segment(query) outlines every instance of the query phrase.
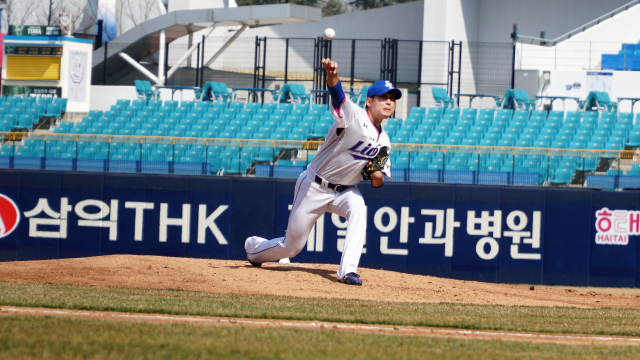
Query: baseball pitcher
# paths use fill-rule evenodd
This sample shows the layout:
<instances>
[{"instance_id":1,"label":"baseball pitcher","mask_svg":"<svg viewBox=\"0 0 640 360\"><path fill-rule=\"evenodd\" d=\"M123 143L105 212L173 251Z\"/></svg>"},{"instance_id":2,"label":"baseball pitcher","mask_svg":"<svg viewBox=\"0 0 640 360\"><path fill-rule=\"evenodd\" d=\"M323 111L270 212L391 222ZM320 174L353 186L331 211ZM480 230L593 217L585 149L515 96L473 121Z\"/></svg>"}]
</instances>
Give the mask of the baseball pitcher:
<instances>
[{"instance_id":1,"label":"baseball pitcher","mask_svg":"<svg viewBox=\"0 0 640 360\"><path fill-rule=\"evenodd\" d=\"M319 217L326 212L338 214L348 220L348 224L342 257L337 274L338 281L352 285L363 285L357 271L366 233L366 210L363 198L356 185L363 179L370 180L373 187L381 187L386 179L390 179L390 141L387 134L382 128L382 121L394 113L396 100L401 98L401 92L388 81L377 81L368 90L365 109L358 107L345 96L338 75L338 63L327 58L322 60L323 67L328 72L327 83L331 97L331 112L335 120L329 131L324 143L305 171L301 173L296 183L293 203L285 236L270 240L255 236L250 237L244 242L248 260L255 266L297 255L304 247L311 229Z\"/></svg>"}]
</instances>

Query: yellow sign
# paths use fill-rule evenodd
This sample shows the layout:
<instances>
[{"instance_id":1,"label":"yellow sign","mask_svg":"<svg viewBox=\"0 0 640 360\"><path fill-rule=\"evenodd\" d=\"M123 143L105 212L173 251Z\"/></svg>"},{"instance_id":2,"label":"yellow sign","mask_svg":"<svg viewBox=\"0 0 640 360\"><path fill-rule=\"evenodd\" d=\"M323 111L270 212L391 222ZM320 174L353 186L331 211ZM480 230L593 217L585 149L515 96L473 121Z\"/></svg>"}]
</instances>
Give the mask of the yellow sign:
<instances>
[{"instance_id":1,"label":"yellow sign","mask_svg":"<svg viewBox=\"0 0 640 360\"><path fill-rule=\"evenodd\" d=\"M61 58L59 57L40 56L36 57L30 56L7 56L7 79L27 79L50 80L60 80L60 68Z\"/></svg>"}]
</instances>

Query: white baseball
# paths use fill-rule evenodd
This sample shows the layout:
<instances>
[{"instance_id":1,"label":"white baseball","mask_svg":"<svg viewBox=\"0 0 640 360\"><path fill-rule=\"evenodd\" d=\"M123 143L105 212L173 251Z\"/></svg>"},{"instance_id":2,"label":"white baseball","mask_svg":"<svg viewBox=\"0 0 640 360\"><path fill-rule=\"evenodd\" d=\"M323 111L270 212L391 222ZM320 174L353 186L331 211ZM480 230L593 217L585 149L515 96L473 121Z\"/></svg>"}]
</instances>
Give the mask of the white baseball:
<instances>
[{"instance_id":1,"label":"white baseball","mask_svg":"<svg viewBox=\"0 0 640 360\"><path fill-rule=\"evenodd\" d=\"M328 28L324 30L324 35L325 39L330 40L331 40L335 37L335 33L334 29L330 28Z\"/></svg>"}]
</instances>

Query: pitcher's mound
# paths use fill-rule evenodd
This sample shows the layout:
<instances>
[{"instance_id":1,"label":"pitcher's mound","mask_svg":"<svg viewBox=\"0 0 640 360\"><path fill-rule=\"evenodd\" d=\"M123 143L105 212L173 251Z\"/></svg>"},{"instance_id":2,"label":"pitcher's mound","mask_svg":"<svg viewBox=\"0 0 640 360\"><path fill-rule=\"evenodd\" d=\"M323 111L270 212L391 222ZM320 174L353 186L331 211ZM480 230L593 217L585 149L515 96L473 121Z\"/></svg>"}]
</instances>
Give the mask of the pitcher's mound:
<instances>
[{"instance_id":1,"label":"pitcher's mound","mask_svg":"<svg viewBox=\"0 0 640 360\"><path fill-rule=\"evenodd\" d=\"M360 268L358 272L364 282L364 286L351 286L339 283L336 279L337 265L293 263L289 264L267 263L260 268L253 267L246 261L237 261L125 255L114 255L86 258L0 263L0 281L15 281L104 286L163 289L178 289L219 293L254 294L285 296L374 300L378 301L489 304L535 306L551 306L640 308L640 297L610 294L526 285L508 285L456 280L418 275L413 275L378 269Z\"/></svg>"}]
</instances>

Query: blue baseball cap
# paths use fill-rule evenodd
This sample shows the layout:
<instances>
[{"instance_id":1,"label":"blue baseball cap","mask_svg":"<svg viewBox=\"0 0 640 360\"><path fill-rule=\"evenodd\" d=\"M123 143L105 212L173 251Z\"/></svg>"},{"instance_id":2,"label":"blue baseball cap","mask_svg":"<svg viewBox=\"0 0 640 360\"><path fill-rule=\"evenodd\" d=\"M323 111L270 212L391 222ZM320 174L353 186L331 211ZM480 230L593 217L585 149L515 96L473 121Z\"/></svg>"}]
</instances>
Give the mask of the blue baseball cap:
<instances>
[{"instance_id":1,"label":"blue baseball cap","mask_svg":"<svg viewBox=\"0 0 640 360\"><path fill-rule=\"evenodd\" d=\"M402 94L400 90L394 87L392 83L386 80L377 81L370 86L367 93L367 98L377 95L382 95L388 92L392 92L397 100L401 98Z\"/></svg>"}]
</instances>

